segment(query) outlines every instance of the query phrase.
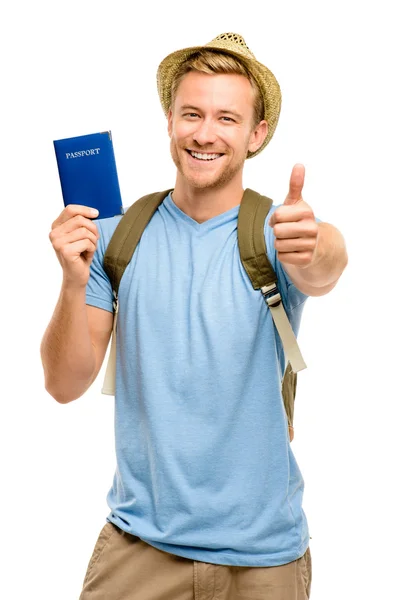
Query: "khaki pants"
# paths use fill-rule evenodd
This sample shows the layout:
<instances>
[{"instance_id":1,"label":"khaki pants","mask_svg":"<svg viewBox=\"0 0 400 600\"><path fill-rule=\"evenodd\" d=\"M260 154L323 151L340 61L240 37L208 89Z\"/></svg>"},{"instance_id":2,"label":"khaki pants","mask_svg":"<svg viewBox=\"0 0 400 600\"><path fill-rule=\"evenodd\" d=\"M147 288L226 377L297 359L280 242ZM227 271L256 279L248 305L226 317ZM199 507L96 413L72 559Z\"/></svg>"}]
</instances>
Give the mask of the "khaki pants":
<instances>
[{"instance_id":1,"label":"khaki pants","mask_svg":"<svg viewBox=\"0 0 400 600\"><path fill-rule=\"evenodd\" d=\"M287 564L276 567L242 567L219 565L196 561L161 551L138 538L121 530L112 523L107 522L100 533L87 569L80 600L308 600L310 596L312 570L310 549L299 559Z\"/></svg>"}]
</instances>

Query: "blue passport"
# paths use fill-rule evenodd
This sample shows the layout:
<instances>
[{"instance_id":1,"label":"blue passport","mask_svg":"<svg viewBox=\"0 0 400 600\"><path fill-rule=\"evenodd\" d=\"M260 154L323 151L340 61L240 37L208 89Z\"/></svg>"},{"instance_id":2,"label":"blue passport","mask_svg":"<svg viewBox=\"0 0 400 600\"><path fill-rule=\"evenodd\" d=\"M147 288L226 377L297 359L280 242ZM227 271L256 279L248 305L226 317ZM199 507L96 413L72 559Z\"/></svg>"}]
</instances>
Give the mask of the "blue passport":
<instances>
[{"instance_id":1,"label":"blue passport","mask_svg":"<svg viewBox=\"0 0 400 600\"><path fill-rule=\"evenodd\" d=\"M61 186L64 205L73 204L84 205L98 209L99 213L98 218L105 218L123 214L123 209L119 183L113 146L111 131L104 132L57 140L53 140Z\"/></svg>"}]
</instances>

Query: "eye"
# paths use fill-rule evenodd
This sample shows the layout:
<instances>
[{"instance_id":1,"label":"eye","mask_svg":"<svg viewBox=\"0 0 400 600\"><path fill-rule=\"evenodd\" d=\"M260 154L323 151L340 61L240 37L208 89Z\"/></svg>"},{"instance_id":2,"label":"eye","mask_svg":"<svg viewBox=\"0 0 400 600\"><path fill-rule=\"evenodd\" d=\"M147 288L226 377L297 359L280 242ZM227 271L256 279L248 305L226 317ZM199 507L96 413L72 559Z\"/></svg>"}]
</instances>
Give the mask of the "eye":
<instances>
[{"instance_id":1,"label":"eye","mask_svg":"<svg viewBox=\"0 0 400 600\"><path fill-rule=\"evenodd\" d=\"M227 122L235 122L234 119L231 118L226 116L222 116L224 117L220 117Z\"/></svg>"},{"instance_id":2,"label":"eye","mask_svg":"<svg viewBox=\"0 0 400 600\"><path fill-rule=\"evenodd\" d=\"M186 117L193 118L200 116L196 113L192 113L193 112L189 113L186 113L182 116Z\"/></svg>"}]
</instances>

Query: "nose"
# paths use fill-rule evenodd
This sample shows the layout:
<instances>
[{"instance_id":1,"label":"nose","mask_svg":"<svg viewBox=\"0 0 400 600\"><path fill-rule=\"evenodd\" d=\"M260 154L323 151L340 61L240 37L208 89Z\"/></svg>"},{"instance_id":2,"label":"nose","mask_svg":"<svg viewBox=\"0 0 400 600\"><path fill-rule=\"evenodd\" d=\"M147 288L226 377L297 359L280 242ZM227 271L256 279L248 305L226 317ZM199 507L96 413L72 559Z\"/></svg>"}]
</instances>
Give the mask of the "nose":
<instances>
[{"instance_id":1,"label":"nose","mask_svg":"<svg viewBox=\"0 0 400 600\"><path fill-rule=\"evenodd\" d=\"M216 141L217 137L212 121L204 119L198 122L198 126L193 134L193 140L202 146L208 144L212 144Z\"/></svg>"}]
</instances>

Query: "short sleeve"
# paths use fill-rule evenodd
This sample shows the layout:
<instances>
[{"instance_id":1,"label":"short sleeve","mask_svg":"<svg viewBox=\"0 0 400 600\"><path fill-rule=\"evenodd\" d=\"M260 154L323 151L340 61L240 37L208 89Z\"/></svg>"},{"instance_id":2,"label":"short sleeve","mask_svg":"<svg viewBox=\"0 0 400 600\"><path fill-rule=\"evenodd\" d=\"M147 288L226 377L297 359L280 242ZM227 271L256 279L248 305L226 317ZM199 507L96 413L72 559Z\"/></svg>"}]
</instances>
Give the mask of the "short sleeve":
<instances>
[{"instance_id":1,"label":"short sleeve","mask_svg":"<svg viewBox=\"0 0 400 600\"><path fill-rule=\"evenodd\" d=\"M102 219L95 222L100 236L97 246L90 268L90 275L86 289L86 304L107 310L113 313L113 298L112 287L109 279L103 268L103 260L106 247L109 240L104 237L110 238L106 234L102 225Z\"/></svg>"}]
</instances>

